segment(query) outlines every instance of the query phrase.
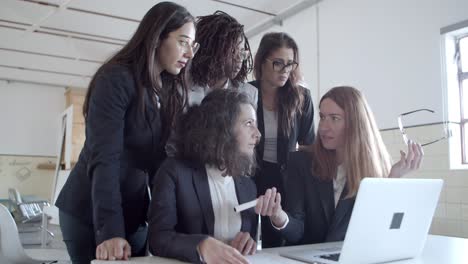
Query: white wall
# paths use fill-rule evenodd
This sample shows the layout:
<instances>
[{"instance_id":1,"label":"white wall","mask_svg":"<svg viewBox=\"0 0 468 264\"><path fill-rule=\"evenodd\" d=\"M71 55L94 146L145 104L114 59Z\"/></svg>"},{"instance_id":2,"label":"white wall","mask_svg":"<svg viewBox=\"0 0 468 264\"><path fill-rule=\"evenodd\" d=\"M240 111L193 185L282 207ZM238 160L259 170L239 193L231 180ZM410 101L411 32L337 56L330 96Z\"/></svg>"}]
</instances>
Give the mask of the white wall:
<instances>
[{"instance_id":1,"label":"white wall","mask_svg":"<svg viewBox=\"0 0 468 264\"><path fill-rule=\"evenodd\" d=\"M354 86L364 92L376 116L380 129L397 127L396 118L400 113L420 108L430 108L436 111L436 115L431 115L413 120L407 120L409 124L422 124L443 121L443 108L441 74L440 28L468 19L468 0L396 0L392 1L376 0L324 0L317 5L307 9L293 17L284 21L283 26L278 26L267 31L286 31L298 42L301 54L301 64L307 82L311 87L316 105L320 96L333 86L346 84ZM262 33L250 39L252 49L256 51Z\"/></svg>"},{"instance_id":2,"label":"white wall","mask_svg":"<svg viewBox=\"0 0 468 264\"><path fill-rule=\"evenodd\" d=\"M450 169L449 152L449 145L447 141L440 141L440 142L424 147L425 156L421 168L417 171L405 177L414 178L444 179L444 185L440 195L437 208L432 223L430 231L431 234L452 236L468 238L468 174L466 170L456 170ZM387 130L381 133L385 143L394 160L399 159L399 150L405 148L399 130ZM442 128L442 125L427 125L408 129L408 133L414 137L416 141L421 141L436 137Z\"/></svg>"},{"instance_id":3,"label":"white wall","mask_svg":"<svg viewBox=\"0 0 468 264\"><path fill-rule=\"evenodd\" d=\"M57 151L57 146L59 127L59 122L60 114L65 110L65 103L64 88L14 82L0 81L0 154L13 155L20 155L55 156Z\"/></svg>"}]
</instances>

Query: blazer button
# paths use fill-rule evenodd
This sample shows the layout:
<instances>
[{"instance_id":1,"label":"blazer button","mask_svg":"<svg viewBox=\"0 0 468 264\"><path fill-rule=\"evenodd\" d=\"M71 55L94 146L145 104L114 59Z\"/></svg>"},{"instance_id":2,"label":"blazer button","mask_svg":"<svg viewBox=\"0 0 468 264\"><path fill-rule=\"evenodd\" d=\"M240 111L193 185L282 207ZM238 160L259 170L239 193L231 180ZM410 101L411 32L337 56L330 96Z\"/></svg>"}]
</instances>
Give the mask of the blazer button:
<instances>
[{"instance_id":1,"label":"blazer button","mask_svg":"<svg viewBox=\"0 0 468 264\"><path fill-rule=\"evenodd\" d=\"M280 167L281 171L283 171L287 168L286 167L283 163Z\"/></svg>"}]
</instances>

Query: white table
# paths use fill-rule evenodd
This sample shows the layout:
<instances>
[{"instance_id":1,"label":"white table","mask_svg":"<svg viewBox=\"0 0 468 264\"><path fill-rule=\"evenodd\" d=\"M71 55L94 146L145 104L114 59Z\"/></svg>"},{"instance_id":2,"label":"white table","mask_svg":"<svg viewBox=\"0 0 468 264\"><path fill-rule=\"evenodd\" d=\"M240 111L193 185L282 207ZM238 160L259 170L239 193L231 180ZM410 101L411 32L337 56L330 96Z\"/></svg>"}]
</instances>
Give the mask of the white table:
<instances>
[{"instance_id":1,"label":"white table","mask_svg":"<svg viewBox=\"0 0 468 264\"><path fill-rule=\"evenodd\" d=\"M404 261L392 262L392 264L459 264L468 263L468 239L442 236L429 235L422 255L418 258ZM248 256L249 262L256 263L274 264L278 263L287 264L298 264L302 262L292 260L278 256L281 252L299 249L316 249L340 246L342 242L336 242L332 243L328 243L308 245L275 248L265 249L253 256ZM152 257L139 257L133 258L128 262L124 262L127 264L148 263L157 264L170 264L185 263L176 260L150 256ZM122 263L122 261L102 261L94 260L91 264L109 264Z\"/></svg>"}]
</instances>

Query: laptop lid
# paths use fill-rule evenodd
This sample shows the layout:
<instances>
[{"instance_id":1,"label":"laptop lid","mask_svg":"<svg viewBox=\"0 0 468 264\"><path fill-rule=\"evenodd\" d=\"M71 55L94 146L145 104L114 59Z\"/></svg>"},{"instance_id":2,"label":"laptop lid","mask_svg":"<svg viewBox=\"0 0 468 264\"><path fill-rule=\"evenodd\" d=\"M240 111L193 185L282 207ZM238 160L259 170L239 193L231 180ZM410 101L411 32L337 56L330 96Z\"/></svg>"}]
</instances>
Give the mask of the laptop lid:
<instances>
[{"instance_id":1,"label":"laptop lid","mask_svg":"<svg viewBox=\"0 0 468 264\"><path fill-rule=\"evenodd\" d=\"M361 182L344 242L339 258L339 263L345 264L356 263L366 264L392 261L413 258L419 256L422 252L437 204L443 183L442 179L413 179L365 178ZM319 258L316 251L310 249L309 252L292 251L281 255L311 263L318 261L324 263L338 263L330 259Z\"/></svg>"}]
</instances>

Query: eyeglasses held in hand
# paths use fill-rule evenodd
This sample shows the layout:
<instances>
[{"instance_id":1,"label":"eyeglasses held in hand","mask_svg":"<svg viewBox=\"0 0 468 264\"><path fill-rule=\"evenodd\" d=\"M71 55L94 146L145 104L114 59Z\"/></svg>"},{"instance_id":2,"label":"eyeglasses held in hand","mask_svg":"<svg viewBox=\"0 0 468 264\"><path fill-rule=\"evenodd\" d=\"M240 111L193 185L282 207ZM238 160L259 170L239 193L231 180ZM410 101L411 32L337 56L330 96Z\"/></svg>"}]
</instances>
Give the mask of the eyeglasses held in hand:
<instances>
[{"instance_id":1,"label":"eyeglasses held in hand","mask_svg":"<svg viewBox=\"0 0 468 264\"><path fill-rule=\"evenodd\" d=\"M418 109L416 110L403 113L398 116L398 123L399 129L402 135L405 144L409 144L409 140L405 130L405 128L402 121L402 117L408 115L418 112L425 111L432 113L434 113L434 111L429 109ZM446 135L440 138L424 143L421 144L421 146L426 146L437 142L450 137L450 133L446 133Z\"/></svg>"}]
</instances>

